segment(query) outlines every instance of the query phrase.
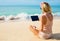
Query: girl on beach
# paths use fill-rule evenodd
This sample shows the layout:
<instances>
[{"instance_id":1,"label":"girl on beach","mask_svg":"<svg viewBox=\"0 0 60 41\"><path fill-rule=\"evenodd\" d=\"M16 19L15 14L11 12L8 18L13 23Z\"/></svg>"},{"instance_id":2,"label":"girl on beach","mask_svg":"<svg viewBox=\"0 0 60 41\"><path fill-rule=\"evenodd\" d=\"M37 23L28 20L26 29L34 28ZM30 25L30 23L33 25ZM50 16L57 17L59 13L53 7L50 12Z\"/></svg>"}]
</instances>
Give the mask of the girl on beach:
<instances>
[{"instance_id":1,"label":"girl on beach","mask_svg":"<svg viewBox=\"0 0 60 41\"><path fill-rule=\"evenodd\" d=\"M52 34L52 29L53 21L53 17L50 6L47 2L42 2L41 5L42 14L39 19L41 20L39 20L40 24L39 23L40 26L37 30L37 27L35 26L30 25L29 29L37 36L44 39L48 39L51 38Z\"/></svg>"}]
</instances>

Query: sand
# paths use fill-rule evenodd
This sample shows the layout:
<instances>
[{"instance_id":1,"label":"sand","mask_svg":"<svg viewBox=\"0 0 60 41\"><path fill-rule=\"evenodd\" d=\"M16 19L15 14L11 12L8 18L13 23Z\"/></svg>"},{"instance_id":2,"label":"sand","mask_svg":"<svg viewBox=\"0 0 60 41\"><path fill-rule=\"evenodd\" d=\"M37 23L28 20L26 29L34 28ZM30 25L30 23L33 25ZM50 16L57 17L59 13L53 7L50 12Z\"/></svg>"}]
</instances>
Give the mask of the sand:
<instances>
[{"instance_id":1,"label":"sand","mask_svg":"<svg viewBox=\"0 0 60 41\"><path fill-rule=\"evenodd\" d=\"M45 40L44 39L41 39L35 36L34 35L29 29L29 25L32 24L33 26L34 24L36 25L39 26L38 24L39 24L38 21L32 22L32 21L27 21L25 20L25 21L8 21L8 22L6 22L4 21L4 22L0 22L0 41L60 41L60 19L54 19L54 21L53 21L53 27L52 28L53 28L52 30L53 30L53 35L52 35L53 37L51 39ZM36 24L35 23L36 23Z\"/></svg>"}]
</instances>

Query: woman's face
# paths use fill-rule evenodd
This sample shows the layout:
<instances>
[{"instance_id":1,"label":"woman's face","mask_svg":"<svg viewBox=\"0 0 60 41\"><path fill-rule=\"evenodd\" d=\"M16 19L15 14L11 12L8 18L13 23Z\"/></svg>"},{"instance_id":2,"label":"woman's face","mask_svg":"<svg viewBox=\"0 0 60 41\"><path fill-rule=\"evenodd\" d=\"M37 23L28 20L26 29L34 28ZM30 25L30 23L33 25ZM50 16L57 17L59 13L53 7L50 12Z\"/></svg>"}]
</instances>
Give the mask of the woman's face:
<instances>
[{"instance_id":1,"label":"woman's face","mask_svg":"<svg viewBox=\"0 0 60 41\"><path fill-rule=\"evenodd\" d=\"M41 10L42 8L44 3L42 2L40 5Z\"/></svg>"}]
</instances>

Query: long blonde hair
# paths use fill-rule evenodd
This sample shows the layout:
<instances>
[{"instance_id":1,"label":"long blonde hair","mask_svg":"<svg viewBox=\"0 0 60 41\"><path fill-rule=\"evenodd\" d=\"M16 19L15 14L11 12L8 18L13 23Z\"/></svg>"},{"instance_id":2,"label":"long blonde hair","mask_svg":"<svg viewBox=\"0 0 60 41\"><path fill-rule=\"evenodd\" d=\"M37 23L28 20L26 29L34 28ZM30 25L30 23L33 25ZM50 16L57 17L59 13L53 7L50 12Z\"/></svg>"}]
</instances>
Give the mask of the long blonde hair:
<instances>
[{"instance_id":1,"label":"long blonde hair","mask_svg":"<svg viewBox=\"0 0 60 41\"><path fill-rule=\"evenodd\" d=\"M43 2L42 11L43 12L47 12L51 13L51 9L50 5L46 2Z\"/></svg>"}]
</instances>

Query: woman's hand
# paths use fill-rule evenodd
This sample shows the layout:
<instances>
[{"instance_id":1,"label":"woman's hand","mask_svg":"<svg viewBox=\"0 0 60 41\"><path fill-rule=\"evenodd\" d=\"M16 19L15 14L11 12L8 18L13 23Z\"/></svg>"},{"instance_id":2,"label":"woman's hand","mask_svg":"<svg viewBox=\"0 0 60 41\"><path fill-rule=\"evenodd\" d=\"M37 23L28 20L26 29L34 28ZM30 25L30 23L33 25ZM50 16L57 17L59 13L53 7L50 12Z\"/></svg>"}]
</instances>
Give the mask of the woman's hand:
<instances>
[{"instance_id":1,"label":"woman's hand","mask_svg":"<svg viewBox=\"0 0 60 41\"><path fill-rule=\"evenodd\" d=\"M29 25L31 26L29 27L34 27L32 28L36 29L36 26Z\"/></svg>"}]
</instances>

